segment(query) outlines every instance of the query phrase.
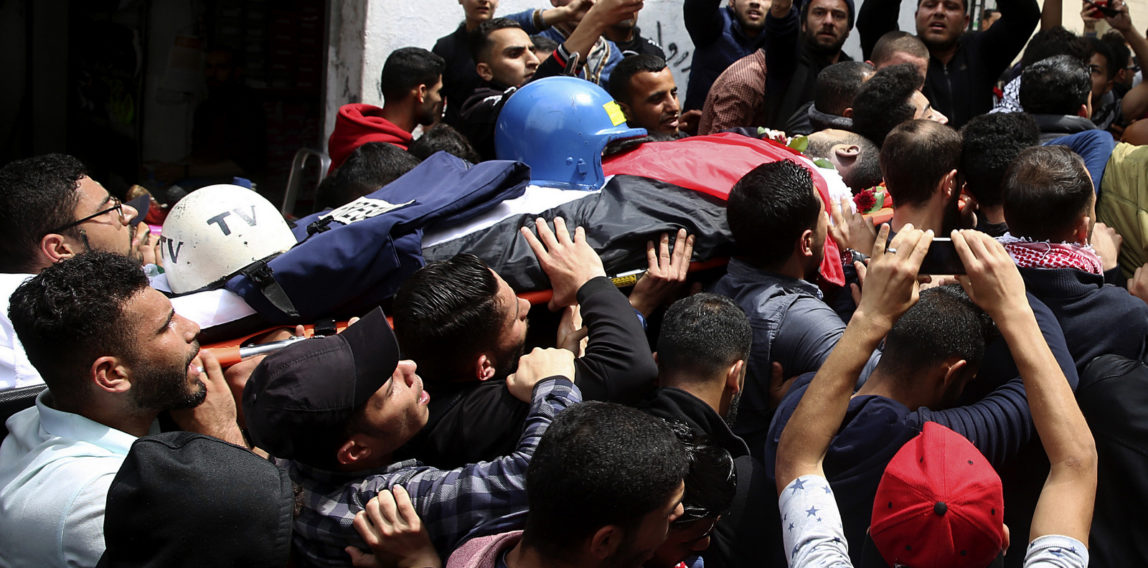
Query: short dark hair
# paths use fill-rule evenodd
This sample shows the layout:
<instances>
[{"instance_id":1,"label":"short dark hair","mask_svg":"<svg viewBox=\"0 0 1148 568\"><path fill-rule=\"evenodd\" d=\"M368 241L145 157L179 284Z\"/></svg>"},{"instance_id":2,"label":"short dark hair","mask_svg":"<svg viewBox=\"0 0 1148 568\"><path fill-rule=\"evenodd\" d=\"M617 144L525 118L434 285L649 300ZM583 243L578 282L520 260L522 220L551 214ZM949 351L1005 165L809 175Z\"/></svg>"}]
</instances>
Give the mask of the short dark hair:
<instances>
[{"instance_id":1,"label":"short dark hair","mask_svg":"<svg viewBox=\"0 0 1148 568\"><path fill-rule=\"evenodd\" d=\"M488 62L493 44L490 40L490 34L497 30L514 28L522 29L521 25L516 21L509 18L500 17L489 19L482 22L468 34L468 46L475 62Z\"/></svg>"},{"instance_id":2,"label":"short dark hair","mask_svg":"<svg viewBox=\"0 0 1148 568\"><path fill-rule=\"evenodd\" d=\"M805 168L790 160L780 160L756 167L736 182L730 192L727 204L727 220L739 253L757 267L771 267L781 263L792 254L795 243L804 231L817 225L820 207L810 174Z\"/></svg>"},{"instance_id":3,"label":"short dark hair","mask_svg":"<svg viewBox=\"0 0 1148 568\"><path fill-rule=\"evenodd\" d=\"M882 68L863 84L854 98L853 107L853 129L879 146L884 144L885 138L894 127L913 118L916 110L910 101L913 94L923 84L923 78L911 64L898 64Z\"/></svg>"},{"instance_id":4,"label":"short dark hair","mask_svg":"<svg viewBox=\"0 0 1148 568\"><path fill-rule=\"evenodd\" d=\"M842 116L845 110L852 107L855 96L868 76L874 73L874 67L864 62L847 61L833 64L826 67L818 74L814 91L814 107L821 112L834 115Z\"/></svg>"},{"instance_id":5,"label":"short dark hair","mask_svg":"<svg viewBox=\"0 0 1148 568\"><path fill-rule=\"evenodd\" d=\"M83 164L72 156L61 154L47 154L9 163L0 169L0 259L0 273L30 273L37 267L37 252L41 238L54 228L69 224L75 220L75 209L79 201L78 187L80 179L88 174Z\"/></svg>"},{"instance_id":6,"label":"short dark hair","mask_svg":"<svg viewBox=\"0 0 1148 568\"><path fill-rule=\"evenodd\" d=\"M409 153L419 160L424 160L435 153L441 150L473 163L481 162L481 158L464 135L446 123L438 123L423 132L422 136L412 142L408 149Z\"/></svg>"},{"instance_id":7,"label":"short dark hair","mask_svg":"<svg viewBox=\"0 0 1148 568\"><path fill-rule=\"evenodd\" d=\"M842 131L834 138L830 139L820 136L810 136L806 153L811 157L831 159L832 147L837 144L856 145L859 149L859 153L853 166L845 171L841 172L842 181L855 193L882 183L883 176L880 167L880 148L867 138L854 132Z\"/></svg>"},{"instance_id":8,"label":"short dark hair","mask_svg":"<svg viewBox=\"0 0 1148 568\"><path fill-rule=\"evenodd\" d=\"M629 532L639 526L644 516L666 505L681 485L688 468L685 448L664 421L629 407L603 402L585 402L571 407L558 414L538 444L527 471L526 483L529 506L522 543L538 551L546 558L557 558L568 554L603 526L616 525ZM572 505L571 496L577 496L577 503Z\"/></svg>"},{"instance_id":9,"label":"short dark hair","mask_svg":"<svg viewBox=\"0 0 1148 568\"><path fill-rule=\"evenodd\" d=\"M1087 60L1089 56L1087 42L1081 37L1061 26L1057 26L1044 30L1040 30L1032 37L1026 47L1021 59L1021 65L1022 69L1038 61L1057 55L1069 55L1082 60Z\"/></svg>"},{"instance_id":10,"label":"short dark hair","mask_svg":"<svg viewBox=\"0 0 1148 568\"><path fill-rule=\"evenodd\" d=\"M1094 197L1093 186L1082 158L1064 146L1036 146L1022 151L1006 172L1004 182L1004 214L1011 234L1040 241L1060 241L1070 231L1080 217L1088 211Z\"/></svg>"},{"instance_id":11,"label":"short dark hair","mask_svg":"<svg viewBox=\"0 0 1148 568\"><path fill-rule=\"evenodd\" d=\"M612 98L619 102L630 103L630 85L632 77L638 73L643 72L658 73L667 67L664 59L655 55L647 54L640 54L627 57L617 64L610 76L608 91Z\"/></svg>"},{"instance_id":12,"label":"short dark hair","mask_svg":"<svg viewBox=\"0 0 1148 568\"><path fill-rule=\"evenodd\" d=\"M1093 37L1087 38L1089 48L1088 63L1090 68L1092 55L1098 54L1104 58L1106 62L1106 79L1112 80L1121 67L1116 66L1112 49L1108 43L1099 38ZM1119 45L1123 46L1123 42Z\"/></svg>"},{"instance_id":13,"label":"short dark hair","mask_svg":"<svg viewBox=\"0 0 1148 568\"><path fill-rule=\"evenodd\" d=\"M732 455L724 448L714 444L708 436L694 431L685 423L678 420L665 419L667 423L685 447L688 461L688 469L684 479L685 491L682 499L683 513L672 525L688 525L702 518L715 518L728 512L735 497L737 485L736 467Z\"/></svg>"},{"instance_id":14,"label":"short dark hair","mask_svg":"<svg viewBox=\"0 0 1148 568\"><path fill-rule=\"evenodd\" d=\"M410 90L422 85L432 86L440 80L445 68L445 60L440 56L420 47L403 47L392 52L385 61L381 74L380 89L386 102L401 100L406 97Z\"/></svg>"},{"instance_id":15,"label":"short dark hair","mask_svg":"<svg viewBox=\"0 0 1148 568\"><path fill-rule=\"evenodd\" d=\"M335 171L321 182L317 191L319 208L338 207L375 191L397 179L418 165L420 161L416 157L396 146L382 142L370 142L358 146Z\"/></svg>"},{"instance_id":16,"label":"short dark hair","mask_svg":"<svg viewBox=\"0 0 1148 568\"><path fill-rule=\"evenodd\" d=\"M29 360L40 374L56 399L69 405L76 404L85 397L90 366L97 358L110 355L131 358L135 352L127 328L123 304L148 287L148 280L138 262L119 254L97 251L84 253L47 267L38 275L21 284L10 298L9 317Z\"/></svg>"},{"instance_id":17,"label":"short dark hair","mask_svg":"<svg viewBox=\"0 0 1148 568\"><path fill-rule=\"evenodd\" d=\"M928 59L930 54L926 45L915 35L906 31L894 30L884 34L879 38L870 55L870 59L875 65L880 66L898 52L903 52L916 57Z\"/></svg>"},{"instance_id":18,"label":"short dark hair","mask_svg":"<svg viewBox=\"0 0 1148 568\"><path fill-rule=\"evenodd\" d=\"M1131 58L1131 53L1122 34L1117 30L1111 29L1099 39L1107 46L1111 56L1109 60L1110 64L1110 78L1114 77L1116 73L1128 67L1129 62Z\"/></svg>"},{"instance_id":19,"label":"short dark hair","mask_svg":"<svg viewBox=\"0 0 1148 568\"><path fill-rule=\"evenodd\" d=\"M884 353L877 367L895 376L910 379L921 370L954 357L966 360L970 369L975 371L982 361L986 344L994 333L994 325L990 317L975 305L960 286L954 284L922 290L919 301L901 316L886 336Z\"/></svg>"},{"instance_id":20,"label":"short dark hair","mask_svg":"<svg viewBox=\"0 0 1148 568\"><path fill-rule=\"evenodd\" d=\"M1032 116L1024 113L991 113L972 117L961 129L962 140L959 172L966 183L966 188L981 206L998 206L1004 201L1002 183L1007 168L1023 149L1039 144L1040 131Z\"/></svg>"},{"instance_id":21,"label":"short dark hair","mask_svg":"<svg viewBox=\"0 0 1148 568\"><path fill-rule=\"evenodd\" d=\"M728 297L707 293L698 293L674 302L665 312L657 342L658 364L661 376L681 377L686 380L708 380L723 372L737 360L747 360L751 345L752 333L748 318L739 306Z\"/></svg>"},{"instance_id":22,"label":"short dark hair","mask_svg":"<svg viewBox=\"0 0 1148 568\"><path fill-rule=\"evenodd\" d=\"M454 380L468 372L477 356L493 346L501 333L505 306L500 306L497 297L499 285L493 273L483 261L471 254L458 254L448 260L430 263L413 274L400 288L395 297L393 316L394 331L404 356L414 360L419 366L421 376L429 380Z\"/></svg>"},{"instance_id":23,"label":"short dark hair","mask_svg":"<svg viewBox=\"0 0 1148 568\"><path fill-rule=\"evenodd\" d=\"M1019 93L1019 101L1026 112L1033 114L1076 115L1081 105L1087 104L1091 89L1091 78L1089 69L1086 63L1080 59L1067 55L1058 55L1035 62L1023 70Z\"/></svg>"},{"instance_id":24,"label":"short dark hair","mask_svg":"<svg viewBox=\"0 0 1148 568\"><path fill-rule=\"evenodd\" d=\"M887 189L894 202L894 206L923 204L931 198L938 184L945 175L959 167L961 154L961 137L956 131L946 125L925 119L916 119L901 124L890 132L880 154L880 162Z\"/></svg>"},{"instance_id":25,"label":"short dark hair","mask_svg":"<svg viewBox=\"0 0 1148 568\"><path fill-rule=\"evenodd\" d=\"M540 34L537 34L530 36L532 41L534 44L534 49L536 53L549 53L554 51L559 45L557 41L547 36Z\"/></svg>"}]
</instances>

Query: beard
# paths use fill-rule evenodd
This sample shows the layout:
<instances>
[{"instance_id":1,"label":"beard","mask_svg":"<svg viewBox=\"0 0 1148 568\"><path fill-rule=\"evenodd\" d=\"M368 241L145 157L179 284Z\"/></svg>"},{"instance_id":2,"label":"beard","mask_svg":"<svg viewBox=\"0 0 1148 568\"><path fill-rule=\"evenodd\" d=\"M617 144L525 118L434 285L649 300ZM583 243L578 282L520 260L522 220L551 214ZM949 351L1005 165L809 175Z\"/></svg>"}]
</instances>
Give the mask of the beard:
<instances>
[{"instance_id":1,"label":"beard","mask_svg":"<svg viewBox=\"0 0 1148 568\"><path fill-rule=\"evenodd\" d=\"M841 49L846 39L844 36L833 43L828 45L820 43L817 36L813 33L806 36L805 47L811 54L823 58L829 58L837 54Z\"/></svg>"},{"instance_id":2,"label":"beard","mask_svg":"<svg viewBox=\"0 0 1148 568\"><path fill-rule=\"evenodd\" d=\"M515 346L507 349L503 352L498 354L496 358L497 364L497 370L492 380L504 381L508 376L516 371L519 360L524 355L525 345L525 340Z\"/></svg>"},{"instance_id":3,"label":"beard","mask_svg":"<svg viewBox=\"0 0 1148 568\"><path fill-rule=\"evenodd\" d=\"M441 102L434 105L430 108L423 108L416 117L418 123L423 126L431 126L442 117L444 105Z\"/></svg>"},{"instance_id":4,"label":"beard","mask_svg":"<svg viewBox=\"0 0 1148 568\"><path fill-rule=\"evenodd\" d=\"M810 258L805 270L804 280L816 284L820 276L820 267L824 257L824 240L820 243L814 245L814 255Z\"/></svg>"},{"instance_id":5,"label":"beard","mask_svg":"<svg viewBox=\"0 0 1148 568\"><path fill-rule=\"evenodd\" d=\"M138 362L134 365L133 374L134 378L133 401L137 408L160 412L167 410L194 408L206 399L206 386L201 379L197 378L194 383L188 384L187 370L198 351L198 347L183 368L164 367L145 362Z\"/></svg>"},{"instance_id":6,"label":"beard","mask_svg":"<svg viewBox=\"0 0 1148 568\"><path fill-rule=\"evenodd\" d=\"M744 391L743 389L733 396L729 403L729 407L724 418L725 423L732 428L735 424L740 404L740 400Z\"/></svg>"}]
</instances>

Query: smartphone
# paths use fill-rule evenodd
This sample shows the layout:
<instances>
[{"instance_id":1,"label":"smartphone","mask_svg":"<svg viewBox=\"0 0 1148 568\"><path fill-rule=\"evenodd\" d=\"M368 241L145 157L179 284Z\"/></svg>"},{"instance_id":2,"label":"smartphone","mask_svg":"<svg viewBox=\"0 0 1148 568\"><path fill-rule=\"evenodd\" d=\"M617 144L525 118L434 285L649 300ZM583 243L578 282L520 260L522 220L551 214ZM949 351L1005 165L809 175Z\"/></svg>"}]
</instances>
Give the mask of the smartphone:
<instances>
[{"instance_id":1,"label":"smartphone","mask_svg":"<svg viewBox=\"0 0 1148 568\"><path fill-rule=\"evenodd\" d=\"M950 238L934 238L923 261L919 271L920 274L939 275L946 275L965 274L966 270Z\"/></svg>"},{"instance_id":2,"label":"smartphone","mask_svg":"<svg viewBox=\"0 0 1148 568\"><path fill-rule=\"evenodd\" d=\"M1104 16L1110 18L1118 15L1119 11L1110 7L1108 1L1109 0L1098 0L1094 2L1085 1L1089 4L1097 11Z\"/></svg>"}]
</instances>

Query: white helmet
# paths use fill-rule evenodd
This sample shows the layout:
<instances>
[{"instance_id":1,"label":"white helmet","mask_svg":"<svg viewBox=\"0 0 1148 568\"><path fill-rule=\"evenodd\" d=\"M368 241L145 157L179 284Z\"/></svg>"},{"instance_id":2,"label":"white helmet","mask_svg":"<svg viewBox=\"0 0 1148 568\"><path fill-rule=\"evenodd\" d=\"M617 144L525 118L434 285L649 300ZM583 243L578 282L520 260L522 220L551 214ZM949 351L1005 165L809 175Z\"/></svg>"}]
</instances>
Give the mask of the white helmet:
<instances>
[{"instance_id":1,"label":"white helmet","mask_svg":"<svg viewBox=\"0 0 1148 568\"><path fill-rule=\"evenodd\" d=\"M196 291L231 275L254 262L285 251L297 244L293 234L275 206L255 192L241 186L221 184L204 187L187 195L172 208L163 225L160 242L164 269L172 292L179 294Z\"/></svg>"}]
</instances>

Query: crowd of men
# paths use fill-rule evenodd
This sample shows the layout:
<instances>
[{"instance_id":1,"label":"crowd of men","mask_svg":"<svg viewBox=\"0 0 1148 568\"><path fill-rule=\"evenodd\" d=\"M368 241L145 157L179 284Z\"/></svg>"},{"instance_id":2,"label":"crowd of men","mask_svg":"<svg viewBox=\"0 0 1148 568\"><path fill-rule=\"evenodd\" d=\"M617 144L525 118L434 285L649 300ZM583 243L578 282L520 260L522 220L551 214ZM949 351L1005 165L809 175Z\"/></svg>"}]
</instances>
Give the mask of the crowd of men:
<instances>
[{"instance_id":1,"label":"crowd of men","mask_svg":"<svg viewBox=\"0 0 1148 568\"><path fill-rule=\"evenodd\" d=\"M695 47L684 102L662 52L636 25L642 0L552 0L553 7L496 17L498 0L460 0L466 19L431 50L409 46L389 54L379 79L385 105L344 104L329 139L330 168L317 205L337 211L377 198L421 165L517 160L531 167L533 192L559 204L603 188L603 160L656 148L667 161L694 164L685 153L705 151L718 171L731 139L783 154L739 170L724 196L723 235L668 233L645 245L646 271L634 284L611 279L589 232L609 230L550 215L513 228L550 288L548 306L532 306L494 266L505 250L462 253L412 269L382 306L360 313L340 333L288 340L229 367L200 344L201 327L213 326L163 285L181 254L166 224L160 249L139 211L92 179L79 159L57 153L13 161L0 170L0 391L43 385L32 406L9 417L0 451L0 566L348 566L453 567L996 566L1066 567L1143 565L1148 386L1148 88L1136 67L1148 57L1148 38L1133 25L1124 2L1083 3L1084 37L1062 27L1062 0L999 0L995 9L972 15L967 0L918 0L915 34L895 29L901 0L683 0L683 21ZM188 298L238 275L274 290L264 250L235 268L201 277ZM721 237L733 252L718 272L690 272L694 254ZM241 245L240 219L256 226L256 207L205 220ZM578 190L552 184L555 170L579 175ZM573 147L569 152L513 154L514 147ZM343 230L328 218L298 238ZM263 336L269 343L304 334L302 327ZM249 255L202 248L192 259ZM842 51L855 26L863 53Z\"/></svg>"}]
</instances>

